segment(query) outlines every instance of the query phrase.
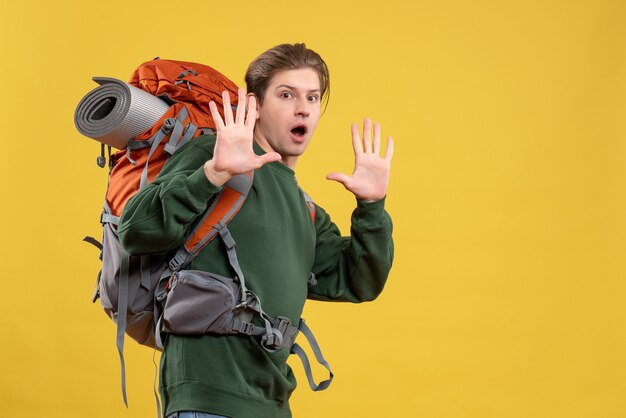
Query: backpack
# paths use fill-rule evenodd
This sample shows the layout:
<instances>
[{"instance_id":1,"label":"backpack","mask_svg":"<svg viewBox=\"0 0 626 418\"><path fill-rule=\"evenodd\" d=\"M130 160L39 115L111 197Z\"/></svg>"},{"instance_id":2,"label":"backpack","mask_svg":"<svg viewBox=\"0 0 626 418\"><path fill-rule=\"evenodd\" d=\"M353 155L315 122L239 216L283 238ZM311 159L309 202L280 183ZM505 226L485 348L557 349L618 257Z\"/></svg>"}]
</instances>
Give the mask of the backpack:
<instances>
[{"instance_id":1,"label":"backpack","mask_svg":"<svg viewBox=\"0 0 626 418\"><path fill-rule=\"evenodd\" d=\"M161 332L188 334L214 333L254 335L260 337L262 346L269 351L286 348L299 356L304 366L310 387L314 390L323 390L331 383L333 375L304 319L294 325L285 317L271 318L263 311L258 297L245 287L245 280L237 259L234 240L226 227L244 202L253 182L253 172L233 177L215 197L180 249L168 260L161 256L131 256L121 247L117 235L117 226L126 202L143 187L156 177L171 155L188 142L205 133L214 133L215 127L208 105L210 101L215 101L223 117L221 91L228 91L234 108L237 103L237 85L208 65L157 59L142 64L134 71L128 84L109 78L93 78L101 85L81 99L75 114L75 124L80 132L101 142L100 166L105 167L104 146L109 145L109 177L101 221L103 227L102 244L90 236L83 239L99 247L102 268L98 275L92 301L99 299L107 315L117 324L116 341L121 367L123 401L128 406L125 385L124 339L125 333L139 343L160 350L164 347ZM210 273L183 270L207 244L218 235L224 243L235 277L227 278ZM319 363L329 370L330 378L315 385L306 353L294 341L300 331L307 338ZM189 313L188 305L212 307L200 317ZM311 217L315 223L315 206L309 196L303 192ZM111 155L111 145L122 149ZM205 291L198 291L197 283L203 283Z\"/></svg>"}]
</instances>

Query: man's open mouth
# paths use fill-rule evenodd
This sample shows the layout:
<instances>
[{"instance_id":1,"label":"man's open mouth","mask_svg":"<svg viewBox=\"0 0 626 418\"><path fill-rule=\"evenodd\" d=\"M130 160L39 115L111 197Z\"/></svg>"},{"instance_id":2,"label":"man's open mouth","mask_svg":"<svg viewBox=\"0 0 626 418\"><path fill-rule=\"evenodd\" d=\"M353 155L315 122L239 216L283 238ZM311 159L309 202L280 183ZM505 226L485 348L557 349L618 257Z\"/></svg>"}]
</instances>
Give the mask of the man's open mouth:
<instances>
[{"instance_id":1,"label":"man's open mouth","mask_svg":"<svg viewBox=\"0 0 626 418\"><path fill-rule=\"evenodd\" d=\"M295 136L299 137L303 137L307 133L307 129L305 125L299 125L291 129L291 133Z\"/></svg>"}]
</instances>

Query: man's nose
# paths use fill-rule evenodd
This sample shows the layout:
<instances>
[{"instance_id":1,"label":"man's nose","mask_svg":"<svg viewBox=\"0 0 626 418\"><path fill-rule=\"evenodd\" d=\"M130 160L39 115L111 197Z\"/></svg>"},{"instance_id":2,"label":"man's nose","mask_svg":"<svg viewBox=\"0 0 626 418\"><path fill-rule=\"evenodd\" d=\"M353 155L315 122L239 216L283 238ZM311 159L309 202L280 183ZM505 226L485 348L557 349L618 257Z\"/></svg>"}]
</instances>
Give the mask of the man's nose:
<instances>
[{"instance_id":1,"label":"man's nose","mask_svg":"<svg viewBox=\"0 0 626 418\"><path fill-rule=\"evenodd\" d=\"M309 101L304 98L299 98L296 102L295 114L298 116L308 117L310 113L310 105Z\"/></svg>"}]
</instances>

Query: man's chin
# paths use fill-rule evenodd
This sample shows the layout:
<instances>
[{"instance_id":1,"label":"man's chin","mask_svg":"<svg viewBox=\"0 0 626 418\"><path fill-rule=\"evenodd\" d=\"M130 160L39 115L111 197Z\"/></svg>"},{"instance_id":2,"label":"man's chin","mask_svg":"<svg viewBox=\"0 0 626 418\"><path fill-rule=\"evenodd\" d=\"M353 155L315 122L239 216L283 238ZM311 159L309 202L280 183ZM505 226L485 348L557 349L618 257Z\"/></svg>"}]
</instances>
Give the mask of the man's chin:
<instances>
[{"instance_id":1,"label":"man's chin","mask_svg":"<svg viewBox=\"0 0 626 418\"><path fill-rule=\"evenodd\" d=\"M301 156L306 150L308 145L308 141L303 141L305 142L299 143L294 142L287 147L285 147L285 155L296 157Z\"/></svg>"}]
</instances>

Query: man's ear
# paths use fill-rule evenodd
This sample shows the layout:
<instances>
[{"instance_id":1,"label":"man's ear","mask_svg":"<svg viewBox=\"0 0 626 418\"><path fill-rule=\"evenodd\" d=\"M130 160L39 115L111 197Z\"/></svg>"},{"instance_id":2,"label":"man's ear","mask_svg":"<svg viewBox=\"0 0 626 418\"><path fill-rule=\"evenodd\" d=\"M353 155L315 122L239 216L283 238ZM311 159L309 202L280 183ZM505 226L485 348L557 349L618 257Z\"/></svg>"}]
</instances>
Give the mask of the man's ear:
<instances>
[{"instance_id":1,"label":"man's ear","mask_svg":"<svg viewBox=\"0 0 626 418\"><path fill-rule=\"evenodd\" d=\"M258 120L260 115L259 114L259 101L257 96L253 93L248 93L247 95L248 99L249 97L253 97L255 98L256 108L256 119Z\"/></svg>"}]
</instances>

